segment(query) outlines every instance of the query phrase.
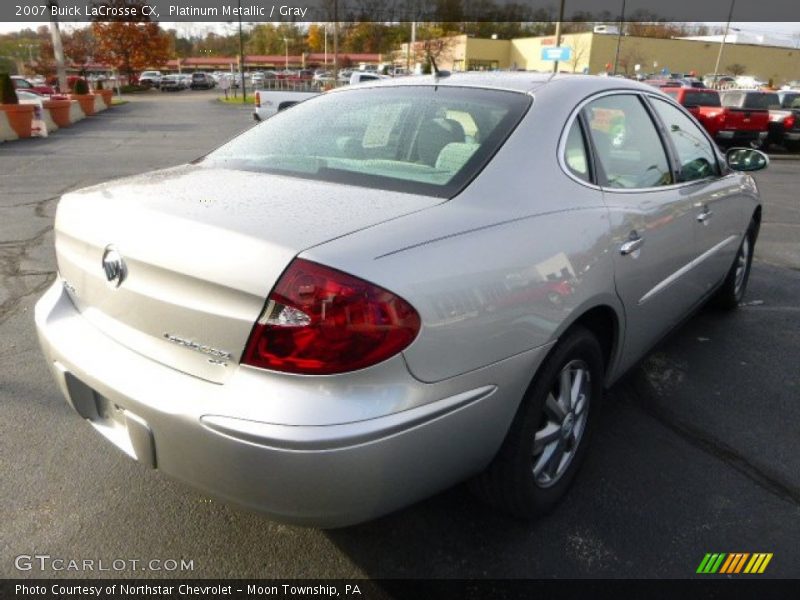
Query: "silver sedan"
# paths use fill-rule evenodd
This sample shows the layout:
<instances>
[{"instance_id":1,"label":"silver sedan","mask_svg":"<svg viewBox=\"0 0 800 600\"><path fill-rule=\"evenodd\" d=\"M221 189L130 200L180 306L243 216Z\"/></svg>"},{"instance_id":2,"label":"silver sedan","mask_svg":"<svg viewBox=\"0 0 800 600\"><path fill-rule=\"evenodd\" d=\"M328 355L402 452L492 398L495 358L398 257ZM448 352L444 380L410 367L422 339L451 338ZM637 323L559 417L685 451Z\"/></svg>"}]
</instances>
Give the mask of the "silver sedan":
<instances>
[{"instance_id":1,"label":"silver sedan","mask_svg":"<svg viewBox=\"0 0 800 600\"><path fill-rule=\"evenodd\" d=\"M54 228L59 277L35 308L37 328L46 360L69 403L90 425L128 455L211 494L294 523L337 527L377 517L467 479L486 501L517 516L530 517L549 511L567 491L586 453L603 392L664 335L707 299L733 309L744 295L761 216L757 187L748 172L767 166L767 157L753 149L732 149L724 156L690 114L656 89L615 78L509 73L407 78L327 92L281 113L193 163L68 193L60 201Z\"/></svg>"}]
</instances>

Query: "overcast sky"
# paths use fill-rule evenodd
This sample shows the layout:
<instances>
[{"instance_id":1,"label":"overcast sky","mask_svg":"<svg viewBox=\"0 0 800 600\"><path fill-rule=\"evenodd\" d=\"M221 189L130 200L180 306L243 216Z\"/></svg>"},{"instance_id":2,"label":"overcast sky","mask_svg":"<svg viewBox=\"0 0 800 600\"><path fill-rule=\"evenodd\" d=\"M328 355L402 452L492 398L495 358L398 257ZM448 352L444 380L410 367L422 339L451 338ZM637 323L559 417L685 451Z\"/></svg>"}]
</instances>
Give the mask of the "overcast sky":
<instances>
[{"instance_id":1,"label":"overcast sky","mask_svg":"<svg viewBox=\"0 0 800 600\"><path fill-rule=\"evenodd\" d=\"M768 35L783 38L788 42L796 35L800 35L800 22L732 22L731 26L739 29L744 32ZM212 30L221 33L225 31L226 23L183 23L161 22L163 28L175 28L183 34L194 33L202 36L206 31ZM0 22L0 33L6 33L23 29L27 27L35 29L44 23L29 23ZM724 26L726 23L706 23L710 25ZM67 27L73 25L68 23Z\"/></svg>"}]
</instances>

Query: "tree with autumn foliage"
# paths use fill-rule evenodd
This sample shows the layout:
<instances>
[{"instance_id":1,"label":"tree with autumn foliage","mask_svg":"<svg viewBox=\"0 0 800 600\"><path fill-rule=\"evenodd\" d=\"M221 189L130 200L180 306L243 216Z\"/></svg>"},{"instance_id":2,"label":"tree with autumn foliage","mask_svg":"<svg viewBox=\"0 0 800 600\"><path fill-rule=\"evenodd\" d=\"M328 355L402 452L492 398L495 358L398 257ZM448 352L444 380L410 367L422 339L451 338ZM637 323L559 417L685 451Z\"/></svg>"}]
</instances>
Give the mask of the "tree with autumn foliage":
<instances>
[{"instance_id":1,"label":"tree with autumn foliage","mask_svg":"<svg viewBox=\"0 0 800 600\"><path fill-rule=\"evenodd\" d=\"M128 7L137 6L136 17L123 17L117 20L92 23L91 29L96 41L96 60L107 64L126 74L130 81L138 71L162 67L170 58L170 38L157 23L142 15L141 8L147 3L140 0L106 0L105 4L113 6L117 4Z\"/></svg>"}]
</instances>

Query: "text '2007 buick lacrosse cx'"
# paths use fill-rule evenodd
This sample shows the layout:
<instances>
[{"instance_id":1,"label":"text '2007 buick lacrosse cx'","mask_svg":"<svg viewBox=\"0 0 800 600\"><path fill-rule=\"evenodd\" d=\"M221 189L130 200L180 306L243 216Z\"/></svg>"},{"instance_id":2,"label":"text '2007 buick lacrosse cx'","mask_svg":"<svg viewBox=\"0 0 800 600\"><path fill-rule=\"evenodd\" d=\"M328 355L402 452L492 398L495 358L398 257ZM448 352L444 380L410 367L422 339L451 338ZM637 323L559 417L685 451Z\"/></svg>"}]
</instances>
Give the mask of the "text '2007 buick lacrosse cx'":
<instances>
[{"instance_id":1,"label":"text '2007 buick lacrosse cx'","mask_svg":"<svg viewBox=\"0 0 800 600\"><path fill-rule=\"evenodd\" d=\"M754 149L732 149L724 156L688 112L655 89L614 78L498 73L387 81L322 94L268 120L193 163L69 193L60 200L54 228L59 277L36 306L36 323L44 353L64 395L80 416L125 453L211 494L289 522L330 527L371 519L470 478L477 493L502 510L524 517L545 513L564 495L586 453L601 394L667 332L707 299L734 308L744 295L761 214L758 190L749 172L767 166L767 157Z\"/></svg>"}]
</instances>

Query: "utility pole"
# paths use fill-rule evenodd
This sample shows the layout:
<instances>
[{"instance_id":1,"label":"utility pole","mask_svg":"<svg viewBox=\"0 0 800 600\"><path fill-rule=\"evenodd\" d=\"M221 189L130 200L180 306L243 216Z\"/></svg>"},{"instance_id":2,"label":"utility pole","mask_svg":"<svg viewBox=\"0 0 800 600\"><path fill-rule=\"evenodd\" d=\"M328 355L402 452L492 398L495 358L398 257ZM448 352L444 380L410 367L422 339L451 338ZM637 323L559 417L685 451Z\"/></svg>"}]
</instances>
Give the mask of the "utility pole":
<instances>
[{"instance_id":1,"label":"utility pole","mask_svg":"<svg viewBox=\"0 0 800 600\"><path fill-rule=\"evenodd\" d=\"M338 0L334 0L334 10L333 49L334 56L333 59L333 72L334 86L338 85L338 73L339 69L338 54Z\"/></svg>"},{"instance_id":2,"label":"utility pole","mask_svg":"<svg viewBox=\"0 0 800 600\"><path fill-rule=\"evenodd\" d=\"M247 99L244 70L244 52L241 7L241 0L238 0L239 16L239 62L241 85L243 97L243 103L246 103Z\"/></svg>"},{"instance_id":3,"label":"utility pole","mask_svg":"<svg viewBox=\"0 0 800 600\"><path fill-rule=\"evenodd\" d=\"M555 39L555 46L558 48L561 44L561 27L564 15L565 0L560 0L560 4L558 21L556 22ZM555 60L553 64L553 72L554 74L558 73L558 69L559 61Z\"/></svg>"},{"instance_id":4,"label":"utility pole","mask_svg":"<svg viewBox=\"0 0 800 600\"><path fill-rule=\"evenodd\" d=\"M51 10L50 30L56 64L59 93L68 93L68 84L65 65L65 59L60 31L56 15L57 11L52 10L52 7L58 7L58 0L50 0L48 4Z\"/></svg>"},{"instance_id":5,"label":"utility pole","mask_svg":"<svg viewBox=\"0 0 800 600\"><path fill-rule=\"evenodd\" d=\"M617 40L614 63L613 71L613 75L617 74L619 60L620 48L623 31L626 0L622 0L622 10L619 23L619 28L617 36Z\"/></svg>"},{"instance_id":6,"label":"utility pole","mask_svg":"<svg viewBox=\"0 0 800 600\"><path fill-rule=\"evenodd\" d=\"M727 36L729 31L735 4L735 0L731 0L731 3L727 21L725 30L719 50L715 65L714 72L714 83L716 84L718 80L719 74L719 69Z\"/></svg>"}]
</instances>

